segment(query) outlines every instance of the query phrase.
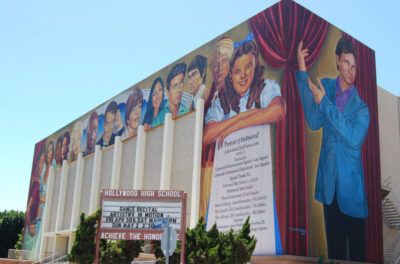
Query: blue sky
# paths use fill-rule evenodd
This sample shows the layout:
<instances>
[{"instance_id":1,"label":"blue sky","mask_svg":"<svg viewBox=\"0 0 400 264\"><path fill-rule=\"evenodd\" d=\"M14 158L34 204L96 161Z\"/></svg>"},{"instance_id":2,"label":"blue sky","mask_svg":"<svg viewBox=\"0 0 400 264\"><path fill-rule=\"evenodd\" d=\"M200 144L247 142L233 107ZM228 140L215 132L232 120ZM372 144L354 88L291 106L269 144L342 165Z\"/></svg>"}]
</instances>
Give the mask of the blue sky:
<instances>
[{"instance_id":1,"label":"blue sky","mask_svg":"<svg viewBox=\"0 0 400 264\"><path fill-rule=\"evenodd\" d=\"M249 0L245 1L212 0L194 1L137 1L127 0L107 1L99 0L77 1L23 0L17 1L5 0L0 2L0 81L1 97L0 112L2 116L0 123L1 148L0 153L0 211L13 209L25 211L34 149L34 144L117 94L261 11L277 2ZM297 2L375 50L376 54L378 85L396 95L400 96L400 87L397 82L400 71L395 62L400 60L399 51L395 48L400 42L400 19L398 13L400 6L399 1L391 0L381 2L369 0L364 1L334 0L298 0Z\"/></svg>"}]
</instances>

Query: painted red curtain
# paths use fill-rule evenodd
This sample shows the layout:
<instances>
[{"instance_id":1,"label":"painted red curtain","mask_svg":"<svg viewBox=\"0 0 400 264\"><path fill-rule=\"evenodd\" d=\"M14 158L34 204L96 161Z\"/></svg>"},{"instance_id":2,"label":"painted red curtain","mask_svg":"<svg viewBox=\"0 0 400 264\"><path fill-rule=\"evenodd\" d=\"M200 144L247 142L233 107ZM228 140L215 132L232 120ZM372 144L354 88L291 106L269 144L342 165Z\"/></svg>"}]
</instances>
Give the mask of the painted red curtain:
<instances>
[{"instance_id":1,"label":"painted red curtain","mask_svg":"<svg viewBox=\"0 0 400 264\"><path fill-rule=\"evenodd\" d=\"M379 134L377 95L376 68L375 65L375 55L374 51L348 35L344 33L344 36L351 40L356 50L357 56L357 73L355 83L358 92L361 98L369 108L370 116L370 122L366 137L362 149L362 155L365 183L369 212L369 216L366 221L367 231L367 262L379 263L383 263L382 219L381 212L381 187Z\"/></svg>"},{"instance_id":2,"label":"painted red curtain","mask_svg":"<svg viewBox=\"0 0 400 264\"><path fill-rule=\"evenodd\" d=\"M306 64L309 68L318 57L328 29L328 23L314 14L290 0L280 2L250 19L250 26L259 47L260 52L265 61L273 68L278 69L284 68L284 74L281 89L282 96L286 102L287 111L285 119L277 124L276 133L276 202L283 254L308 255L308 229L307 186L305 139L305 121L294 72L298 68L297 61L297 47L301 39L309 51L309 55L306 59Z\"/></svg>"}]
</instances>

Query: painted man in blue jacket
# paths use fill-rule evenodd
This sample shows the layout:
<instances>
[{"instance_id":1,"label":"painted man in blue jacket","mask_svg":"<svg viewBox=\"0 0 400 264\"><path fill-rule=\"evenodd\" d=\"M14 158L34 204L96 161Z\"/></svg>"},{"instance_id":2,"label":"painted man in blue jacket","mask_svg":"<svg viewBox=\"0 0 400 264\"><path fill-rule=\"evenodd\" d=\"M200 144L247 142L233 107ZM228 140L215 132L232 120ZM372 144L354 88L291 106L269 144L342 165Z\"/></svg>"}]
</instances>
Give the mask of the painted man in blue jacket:
<instances>
[{"instance_id":1,"label":"painted man in blue jacket","mask_svg":"<svg viewBox=\"0 0 400 264\"><path fill-rule=\"evenodd\" d=\"M318 78L319 88L312 82L307 73L305 63L305 58L308 54L308 49L303 49L301 41L299 45L297 55L299 67L296 77L306 121L311 129L316 130L323 128L323 134L318 166L315 193L315 199L324 204L324 211L325 227L328 250L328 257L334 259L347 259L355 261L365 261L366 251L366 219L368 215L368 207L366 197L361 150L369 125L369 109L359 96L354 83L357 69L355 49L351 41L343 37L338 41L335 52L337 68L340 75L335 79L325 78L321 80Z\"/></svg>"}]
</instances>

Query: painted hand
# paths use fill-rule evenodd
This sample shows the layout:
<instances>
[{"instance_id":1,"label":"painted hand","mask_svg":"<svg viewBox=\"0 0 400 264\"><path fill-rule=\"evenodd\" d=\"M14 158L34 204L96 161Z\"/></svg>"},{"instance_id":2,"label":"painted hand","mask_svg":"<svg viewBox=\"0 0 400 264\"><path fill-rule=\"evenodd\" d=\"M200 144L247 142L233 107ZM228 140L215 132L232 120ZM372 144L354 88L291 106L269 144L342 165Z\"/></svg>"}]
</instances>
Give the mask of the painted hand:
<instances>
[{"instance_id":1,"label":"painted hand","mask_svg":"<svg viewBox=\"0 0 400 264\"><path fill-rule=\"evenodd\" d=\"M309 77L308 78L308 83L311 91L314 97L315 102L319 105L323 97L326 93L322 84L321 81L320 77L317 78L318 83L320 87L319 89L314 83L313 83Z\"/></svg>"},{"instance_id":2,"label":"painted hand","mask_svg":"<svg viewBox=\"0 0 400 264\"><path fill-rule=\"evenodd\" d=\"M231 125L226 129L221 132L218 137L218 148L224 147L223 146L223 144L226 137L230 134L238 130L240 127L238 126L239 122L239 121Z\"/></svg>"},{"instance_id":3,"label":"painted hand","mask_svg":"<svg viewBox=\"0 0 400 264\"><path fill-rule=\"evenodd\" d=\"M308 53L308 49L302 49L303 47L303 42L302 40L299 44L297 52L297 57L299 69L301 71L306 71L305 57L309 55Z\"/></svg>"}]
</instances>

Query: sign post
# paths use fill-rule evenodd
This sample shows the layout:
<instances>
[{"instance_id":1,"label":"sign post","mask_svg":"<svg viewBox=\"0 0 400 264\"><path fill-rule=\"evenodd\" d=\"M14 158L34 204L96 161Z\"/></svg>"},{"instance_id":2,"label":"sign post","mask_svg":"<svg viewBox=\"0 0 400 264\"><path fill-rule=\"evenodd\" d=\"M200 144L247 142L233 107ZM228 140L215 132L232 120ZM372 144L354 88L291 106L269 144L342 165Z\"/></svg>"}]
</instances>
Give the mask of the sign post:
<instances>
[{"instance_id":1,"label":"sign post","mask_svg":"<svg viewBox=\"0 0 400 264\"><path fill-rule=\"evenodd\" d=\"M168 226L176 233L176 239L181 241L182 246L181 251L181 263L185 263L185 241L186 215L187 195L184 191L172 190L124 190L106 189L101 191L101 200L102 214L99 222L96 240L96 251L95 264L99 263L98 258L100 239L125 240L161 240L163 231L161 227L166 220ZM168 216L167 220L162 219Z\"/></svg>"},{"instance_id":2,"label":"sign post","mask_svg":"<svg viewBox=\"0 0 400 264\"><path fill-rule=\"evenodd\" d=\"M163 253L166 258L166 263L168 264L169 262L169 256L172 256L175 249L177 245L177 234L173 228L169 225L169 215L167 218L167 223L161 238L161 248Z\"/></svg>"}]
</instances>

